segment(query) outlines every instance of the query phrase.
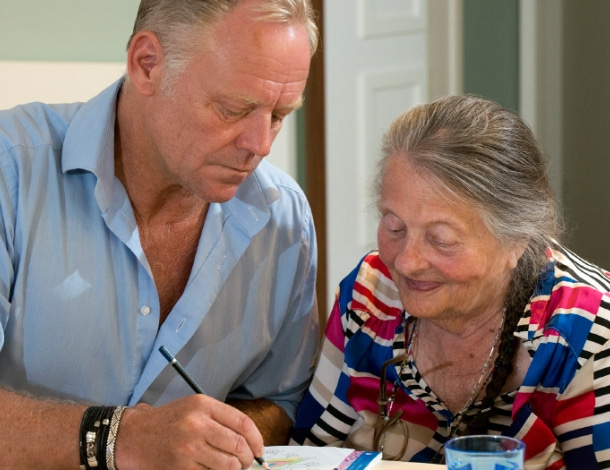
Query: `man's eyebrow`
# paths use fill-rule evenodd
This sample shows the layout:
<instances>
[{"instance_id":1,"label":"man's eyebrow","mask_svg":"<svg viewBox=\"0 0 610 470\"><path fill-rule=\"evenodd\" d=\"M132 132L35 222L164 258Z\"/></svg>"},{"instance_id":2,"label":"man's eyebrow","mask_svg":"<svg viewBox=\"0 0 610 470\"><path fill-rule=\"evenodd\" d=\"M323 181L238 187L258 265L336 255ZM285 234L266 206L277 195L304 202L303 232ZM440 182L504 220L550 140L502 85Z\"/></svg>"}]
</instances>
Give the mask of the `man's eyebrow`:
<instances>
[{"instance_id":1,"label":"man's eyebrow","mask_svg":"<svg viewBox=\"0 0 610 470\"><path fill-rule=\"evenodd\" d=\"M229 97L236 100L241 101L245 103L249 106L253 106L254 107L259 106L264 103L260 100L255 99L250 96L242 94L230 94ZM283 107L278 109L286 109L291 111L301 108L304 102L304 97L300 96L296 102L289 105Z\"/></svg>"},{"instance_id":2,"label":"man's eyebrow","mask_svg":"<svg viewBox=\"0 0 610 470\"><path fill-rule=\"evenodd\" d=\"M294 110L301 108L304 102L304 97L302 96L300 96L298 100L293 104L289 107Z\"/></svg>"}]
</instances>

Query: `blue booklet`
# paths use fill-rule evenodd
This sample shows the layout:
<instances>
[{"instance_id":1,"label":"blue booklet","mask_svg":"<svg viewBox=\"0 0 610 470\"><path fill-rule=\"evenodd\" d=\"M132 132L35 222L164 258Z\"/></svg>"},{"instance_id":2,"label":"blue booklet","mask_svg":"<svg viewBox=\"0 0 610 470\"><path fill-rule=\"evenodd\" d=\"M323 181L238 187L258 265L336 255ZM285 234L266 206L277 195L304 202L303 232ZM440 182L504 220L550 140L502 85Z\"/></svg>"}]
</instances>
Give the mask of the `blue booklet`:
<instances>
[{"instance_id":1,"label":"blue booklet","mask_svg":"<svg viewBox=\"0 0 610 470\"><path fill-rule=\"evenodd\" d=\"M380 460L382 456L381 452L369 451L362 451L354 450L343 459L336 468L335 470L363 470Z\"/></svg>"}]
</instances>

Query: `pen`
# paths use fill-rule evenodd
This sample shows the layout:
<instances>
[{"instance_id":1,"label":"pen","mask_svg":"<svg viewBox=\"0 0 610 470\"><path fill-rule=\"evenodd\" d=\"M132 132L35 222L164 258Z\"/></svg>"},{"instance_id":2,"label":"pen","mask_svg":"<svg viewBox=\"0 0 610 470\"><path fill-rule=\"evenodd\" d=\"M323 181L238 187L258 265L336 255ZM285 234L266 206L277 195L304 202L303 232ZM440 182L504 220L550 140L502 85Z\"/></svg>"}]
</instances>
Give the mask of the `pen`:
<instances>
[{"instance_id":1,"label":"pen","mask_svg":"<svg viewBox=\"0 0 610 470\"><path fill-rule=\"evenodd\" d=\"M188 373L172 354L168 351L166 347L162 345L159 349L161 353L179 374L196 393L199 394L207 395L203 389L197 383ZM255 461L262 467L267 470L269 470L269 468L263 457L254 457Z\"/></svg>"},{"instance_id":2,"label":"pen","mask_svg":"<svg viewBox=\"0 0 610 470\"><path fill-rule=\"evenodd\" d=\"M174 368L183 378L192 389L198 394L208 395L205 392L186 371L173 355L169 352L165 346L160 346L159 350L167 360Z\"/></svg>"}]
</instances>

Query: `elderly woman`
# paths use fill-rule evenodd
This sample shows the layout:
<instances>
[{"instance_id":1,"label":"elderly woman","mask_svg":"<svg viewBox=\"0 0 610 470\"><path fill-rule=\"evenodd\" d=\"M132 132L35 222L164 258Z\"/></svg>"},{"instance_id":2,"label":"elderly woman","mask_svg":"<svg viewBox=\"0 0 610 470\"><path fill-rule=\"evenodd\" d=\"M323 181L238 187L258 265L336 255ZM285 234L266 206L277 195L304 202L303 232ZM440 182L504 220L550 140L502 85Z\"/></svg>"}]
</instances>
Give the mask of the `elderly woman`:
<instances>
[{"instance_id":1,"label":"elderly woman","mask_svg":"<svg viewBox=\"0 0 610 470\"><path fill-rule=\"evenodd\" d=\"M452 437L467 434L501 434L518 437L526 443L526 468L547 469L573 468L582 469L610 467L610 280L607 272L578 257L556 242L559 230L555 202L548 184L543 153L526 124L516 115L487 100L471 96L453 96L413 108L397 118L384 137L377 188L379 214L378 250L369 253L339 285L316 374L298 413L292 443L322 446L327 445L383 450L384 458L423 462L443 462L445 442Z\"/></svg>"}]
</instances>

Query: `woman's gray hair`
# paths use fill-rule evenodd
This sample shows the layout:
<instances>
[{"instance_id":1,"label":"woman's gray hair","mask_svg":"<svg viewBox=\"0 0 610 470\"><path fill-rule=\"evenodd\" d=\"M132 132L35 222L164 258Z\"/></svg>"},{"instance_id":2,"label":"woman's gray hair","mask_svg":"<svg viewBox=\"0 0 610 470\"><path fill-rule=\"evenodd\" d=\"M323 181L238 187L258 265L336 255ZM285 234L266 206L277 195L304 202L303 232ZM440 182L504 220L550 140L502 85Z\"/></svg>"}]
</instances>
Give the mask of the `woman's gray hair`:
<instances>
[{"instance_id":1,"label":"woman's gray hair","mask_svg":"<svg viewBox=\"0 0 610 470\"><path fill-rule=\"evenodd\" d=\"M545 251L557 238L561 232L556 200L549 185L545 155L527 124L517 115L492 101L471 95L456 95L411 108L394 120L382 140L382 156L377 173L375 193L379 199L383 173L388 157L395 155L406 157L416 170L438 183L452 195L477 207L489 230L502 242L509 245L526 243L526 249L520 260L513 278L530 287L548 262Z\"/></svg>"},{"instance_id":2,"label":"woman's gray hair","mask_svg":"<svg viewBox=\"0 0 610 470\"><path fill-rule=\"evenodd\" d=\"M239 4L241 0L141 0L131 36L128 42L128 48L135 34L144 30L152 31L157 35L166 54L166 68L170 82L181 72L193 49L193 45L199 44L203 34ZM318 29L315 22L315 14L310 0L266 0L253 7L253 11L259 14L258 20L288 24L299 23L305 26L309 40L312 57L318 46ZM166 88L171 88L171 83L166 83Z\"/></svg>"}]
</instances>

